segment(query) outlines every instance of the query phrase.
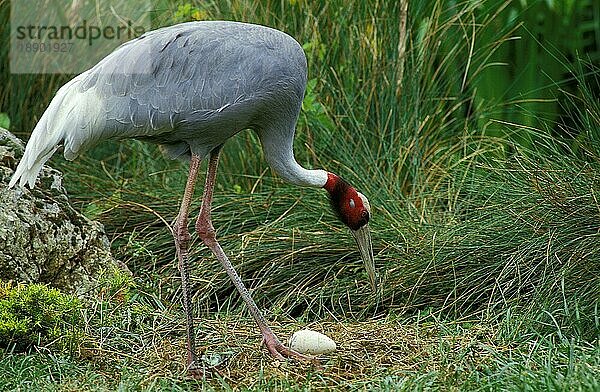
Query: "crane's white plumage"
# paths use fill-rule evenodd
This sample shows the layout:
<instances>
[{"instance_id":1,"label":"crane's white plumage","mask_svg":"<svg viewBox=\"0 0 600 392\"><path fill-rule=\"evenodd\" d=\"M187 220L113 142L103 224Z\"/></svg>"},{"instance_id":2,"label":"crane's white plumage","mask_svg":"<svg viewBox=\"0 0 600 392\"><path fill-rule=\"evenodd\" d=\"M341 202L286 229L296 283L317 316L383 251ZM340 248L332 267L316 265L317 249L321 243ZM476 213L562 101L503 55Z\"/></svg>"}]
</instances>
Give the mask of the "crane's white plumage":
<instances>
[{"instance_id":1,"label":"crane's white plumage","mask_svg":"<svg viewBox=\"0 0 600 392\"><path fill-rule=\"evenodd\" d=\"M44 164L63 143L65 147L65 157L71 161L78 155L72 151L80 150L83 141L90 142L94 140L94 130L102 127L102 117L99 112L101 105L100 99L90 90L84 92L78 91L77 86L80 82L81 77L77 77L60 88L34 129L31 136L24 154L8 186L13 187L18 181L21 186L28 184L33 188L36 179Z\"/></svg>"}]
</instances>

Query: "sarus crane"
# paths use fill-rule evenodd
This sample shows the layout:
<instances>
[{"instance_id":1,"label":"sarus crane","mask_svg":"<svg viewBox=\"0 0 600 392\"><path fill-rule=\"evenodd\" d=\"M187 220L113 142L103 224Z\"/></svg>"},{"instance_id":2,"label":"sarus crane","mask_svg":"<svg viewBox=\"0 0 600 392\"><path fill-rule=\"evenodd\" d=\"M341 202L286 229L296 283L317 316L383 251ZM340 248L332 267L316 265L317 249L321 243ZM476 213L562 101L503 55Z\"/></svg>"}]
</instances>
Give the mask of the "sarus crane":
<instances>
[{"instance_id":1,"label":"sarus crane","mask_svg":"<svg viewBox=\"0 0 600 392\"><path fill-rule=\"evenodd\" d=\"M271 329L217 240L211 218L211 205L220 151L224 143L241 130L250 129L258 134L265 156L272 169L287 182L300 186L324 188L328 192L333 210L354 235L372 287L376 289L374 261L369 228L370 208L367 198L336 174L322 170L308 170L298 164L293 154L293 139L307 81L307 62L302 47L289 35L268 27L237 22L217 21L184 23L151 31L120 46L89 70L78 75L59 89L32 132L24 153L8 186L28 184L32 189L43 164L62 146L66 160L72 160L86 150L104 140L138 139L157 144L168 157L189 161L189 173L180 208L172 228L181 276L184 309L187 317L187 369L192 375L203 372L196 353L193 315L191 304L188 249L190 241L188 215L200 163L205 158L209 159L200 212L195 224L198 235L223 266L248 307L260 330L265 344L272 356L280 360L287 358L314 360L284 346Z\"/></svg>"}]
</instances>

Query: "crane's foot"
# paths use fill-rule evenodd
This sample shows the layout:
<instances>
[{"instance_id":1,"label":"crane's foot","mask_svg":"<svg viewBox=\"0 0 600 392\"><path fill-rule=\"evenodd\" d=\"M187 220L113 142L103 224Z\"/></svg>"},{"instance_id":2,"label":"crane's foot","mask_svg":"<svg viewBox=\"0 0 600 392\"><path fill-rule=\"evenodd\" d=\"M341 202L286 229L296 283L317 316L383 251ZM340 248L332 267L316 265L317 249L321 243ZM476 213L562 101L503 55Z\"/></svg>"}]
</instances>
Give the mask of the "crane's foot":
<instances>
[{"instance_id":1,"label":"crane's foot","mask_svg":"<svg viewBox=\"0 0 600 392\"><path fill-rule=\"evenodd\" d=\"M193 379L197 380L201 380L205 378L208 375L204 368L198 367L188 367L187 372L187 376Z\"/></svg>"},{"instance_id":2,"label":"crane's foot","mask_svg":"<svg viewBox=\"0 0 600 392\"><path fill-rule=\"evenodd\" d=\"M206 376L205 368L199 364L196 359L196 355L191 353L188 348L187 368L186 372L188 377L192 378L197 380L202 379Z\"/></svg>"},{"instance_id":3,"label":"crane's foot","mask_svg":"<svg viewBox=\"0 0 600 392\"><path fill-rule=\"evenodd\" d=\"M263 333L263 342L266 346L272 356L276 359L281 361L285 361L288 359L292 359L304 362L309 362L319 367L320 363L317 358L310 356L302 354L283 345L276 336L272 333L268 333Z\"/></svg>"}]
</instances>

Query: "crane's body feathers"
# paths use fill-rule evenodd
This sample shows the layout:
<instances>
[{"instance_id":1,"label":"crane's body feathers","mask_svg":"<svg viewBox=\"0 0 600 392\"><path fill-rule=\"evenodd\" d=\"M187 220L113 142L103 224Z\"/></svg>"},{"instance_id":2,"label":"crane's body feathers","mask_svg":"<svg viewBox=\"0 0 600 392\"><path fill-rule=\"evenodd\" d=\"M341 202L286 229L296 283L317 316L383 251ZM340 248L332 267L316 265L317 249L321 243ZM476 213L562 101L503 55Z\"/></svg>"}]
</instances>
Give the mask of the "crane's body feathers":
<instances>
[{"instance_id":1,"label":"crane's body feathers","mask_svg":"<svg viewBox=\"0 0 600 392\"><path fill-rule=\"evenodd\" d=\"M306 84L306 60L301 46L287 34L267 27L241 23L215 21L186 23L152 31L122 45L92 68L76 77L59 90L34 130L24 157L11 182L12 187L19 179L21 185L29 183L32 187L42 166L60 145L64 146L64 158L72 160L87 149L103 140L135 138L159 144L166 155L172 158L188 158L192 153L202 158L242 129L251 128L259 133L267 158L276 171L291 182L322 187L326 180L325 172L307 171L298 166L293 157L292 146L295 126Z\"/></svg>"}]
</instances>

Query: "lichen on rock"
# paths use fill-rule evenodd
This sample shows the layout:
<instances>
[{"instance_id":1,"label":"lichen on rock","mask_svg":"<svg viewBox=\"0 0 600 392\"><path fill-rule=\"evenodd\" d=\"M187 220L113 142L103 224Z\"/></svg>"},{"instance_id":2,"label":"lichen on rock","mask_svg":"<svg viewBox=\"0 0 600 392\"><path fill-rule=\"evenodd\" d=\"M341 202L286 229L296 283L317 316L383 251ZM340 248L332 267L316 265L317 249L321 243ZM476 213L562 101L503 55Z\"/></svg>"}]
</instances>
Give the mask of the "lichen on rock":
<instances>
[{"instance_id":1,"label":"lichen on rock","mask_svg":"<svg viewBox=\"0 0 600 392\"><path fill-rule=\"evenodd\" d=\"M90 220L78 212L71 206L66 192L62 185L62 176L60 172L47 166L41 172L34 189L28 187L8 189L8 184L24 150L23 144L20 140L5 129L0 128L0 279L22 282L34 282L47 283L64 291L81 293L90 289L99 270L124 267L112 257L108 240L100 223Z\"/></svg>"}]
</instances>

